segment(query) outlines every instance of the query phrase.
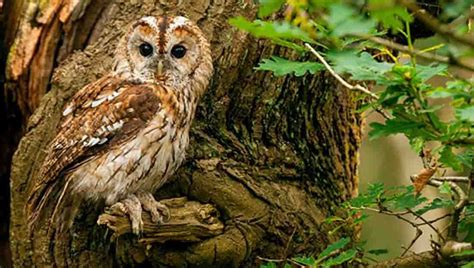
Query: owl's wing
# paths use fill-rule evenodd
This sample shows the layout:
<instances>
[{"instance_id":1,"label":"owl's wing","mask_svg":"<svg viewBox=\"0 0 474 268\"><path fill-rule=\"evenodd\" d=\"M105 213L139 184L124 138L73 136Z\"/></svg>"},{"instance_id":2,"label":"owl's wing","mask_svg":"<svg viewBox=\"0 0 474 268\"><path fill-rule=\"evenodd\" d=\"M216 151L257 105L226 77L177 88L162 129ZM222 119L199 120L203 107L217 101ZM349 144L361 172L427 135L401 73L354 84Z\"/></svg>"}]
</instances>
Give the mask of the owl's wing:
<instances>
[{"instance_id":1,"label":"owl's wing","mask_svg":"<svg viewBox=\"0 0 474 268\"><path fill-rule=\"evenodd\" d=\"M124 143L147 125L147 122L163 108L161 100L158 96L162 88L154 84L148 84L138 85L124 82L112 76L107 76L86 86L75 95L66 107L56 136L52 141L45 160L40 170L40 174L31 193L29 202L30 210L34 210L44 202L45 196L49 194L50 188L60 177L61 172L75 167L79 163L91 160L114 147Z\"/></svg>"}]
</instances>

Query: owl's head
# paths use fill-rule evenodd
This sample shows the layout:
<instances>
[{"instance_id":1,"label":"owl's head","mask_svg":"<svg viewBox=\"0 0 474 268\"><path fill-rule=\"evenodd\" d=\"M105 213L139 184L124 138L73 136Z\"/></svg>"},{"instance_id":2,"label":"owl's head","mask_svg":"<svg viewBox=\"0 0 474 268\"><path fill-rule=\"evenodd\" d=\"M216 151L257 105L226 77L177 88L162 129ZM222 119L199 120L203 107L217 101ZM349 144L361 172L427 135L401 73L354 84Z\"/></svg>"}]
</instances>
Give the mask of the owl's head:
<instances>
[{"instance_id":1,"label":"owl's head","mask_svg":"<svg viewBox=\"0 0 474 268\"><path fill-rule=\"evenodd\" d=\"M208 42L197 25L188 19L180 16L174 17L163 16L159 17L148 16L143 18L132 24L127 34L122 40L116 55L114 72L137 82L156 82L175 86L181 84L187 84L195 80L207 84L212 72L212 61Z\"/></svg>"}]
</instances>

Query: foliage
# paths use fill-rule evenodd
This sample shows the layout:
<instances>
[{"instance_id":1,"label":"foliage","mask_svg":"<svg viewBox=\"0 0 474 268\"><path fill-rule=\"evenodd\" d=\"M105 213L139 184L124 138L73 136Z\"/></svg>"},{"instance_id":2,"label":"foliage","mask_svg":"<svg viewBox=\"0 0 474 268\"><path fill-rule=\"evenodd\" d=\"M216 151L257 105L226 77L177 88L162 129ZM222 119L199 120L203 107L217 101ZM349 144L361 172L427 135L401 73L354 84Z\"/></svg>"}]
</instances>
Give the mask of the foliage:
<instances>
[{"instance_id":1,"label":"foliage","mask_svg":"<svg viewBox=\"0 0 474 268\"><path fill-rule=\"evenodd\" d=\"M308 60L308 54L316 56L323 64L327 60L329 67L339 78L346 77L361 84L349 87L367 93L366 82L382 88L376 95L370 94L362 97L364 101L359 112L374 111L383 115L385 121L371 123L369 137L373 139L396 134L401 134L407 137L412 147L422 158L425 169L413 176L414 186L385 187L382 183L371 184L366 192L344 204L346 217L335 216L328 218L326 222L335 226L332 233L336 232L343 226L353 226L370 218L367 210L396 217L418 230L421 225L428 225L438 233L440 242L454 238L474 241L474 212L472 204L469 200L472 176L460 181L435 177L450 169L460 172L471 170L474 160L474 78L464 79L451 73L448 63L473 71L474 67L462 63L462 57L474 55L474 42L466 41L461 35L469 30L467 11L471 5L466 0L440 1L442 11L440 17L428 19L443 27L436 36L420 40L421 44L432 43L428 46L416 45L411 32L415 16L428 16L414 11L407 1L383 0L352 1L342 0L261 0L257 20L250 21L240 16L229 21L232 25L259 38L268 39L279 45L293 49L298 57L290 59L274 56L261 62L255 69L261 71L271 71L275 76L290 75L300 76L311 75L323 70L324 66L318 62ZM293 264L326 267L352 261L362 261L365 255L387 253L384 249L371 250L367 251L344 238L330 246L316 257L295 258L291 260ZM460 228L449 228L456 233L443 234L432 225L438 219L424 219L426 212L440 209L447 210L454 220L449 224ZM422 196L421 191L425 185L439 186L439 195L431 200ZM442 77L446 83L435 87L430 81L435 77ZM403 40L407 45L390 42L394 35ZM415 220L408 219L409 215L416 216Z\"/></svg>"}]
</instances>

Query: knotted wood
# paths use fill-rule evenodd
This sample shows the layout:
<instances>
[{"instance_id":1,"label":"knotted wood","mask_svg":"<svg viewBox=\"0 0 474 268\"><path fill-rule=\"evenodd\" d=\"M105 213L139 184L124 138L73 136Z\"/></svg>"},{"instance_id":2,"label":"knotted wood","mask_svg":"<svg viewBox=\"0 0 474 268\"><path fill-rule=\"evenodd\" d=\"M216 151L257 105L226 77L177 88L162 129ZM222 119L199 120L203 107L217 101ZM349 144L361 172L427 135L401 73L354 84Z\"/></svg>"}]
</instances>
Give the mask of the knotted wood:
<instances>
[{"instance_id":1,"label":"knotted wood","mask_svg":"<svg viewBox=\"0 0 474 268\"><path fill-rule=\"evenodd\" d=\"M163 223L154 223L149 213L144 211L142 213L143 225L143 229L138 240L142 244L163 243L168 241L191 242L197 242L223 233L224 225L218 219L219 213L215 208L208 204L204 204L194 201L188 201L186 197L161 200L159 201L170 209L170 216L169 220ZM97 223L106 226L113 231L112 239L116 239L122 235L132 232L131 223L128 216L115 205L106 209L104 213L99 216Z\"/></svg>"}]
</instances>

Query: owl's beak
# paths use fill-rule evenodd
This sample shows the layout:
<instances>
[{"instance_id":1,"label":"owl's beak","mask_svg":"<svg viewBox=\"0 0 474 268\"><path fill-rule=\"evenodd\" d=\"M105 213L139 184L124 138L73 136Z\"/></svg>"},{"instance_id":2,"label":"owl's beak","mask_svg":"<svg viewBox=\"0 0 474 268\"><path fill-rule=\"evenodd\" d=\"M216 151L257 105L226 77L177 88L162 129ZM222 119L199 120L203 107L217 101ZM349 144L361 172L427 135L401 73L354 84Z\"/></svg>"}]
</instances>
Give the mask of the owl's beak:
<instances>
[{"instance_id":1,"label":"owl's beak","mask_svg":"<svg viewBox=\"0 0 474 268\"><path fill-rule=\"evenodd\" d=\"M158 63L157 70L157 76L159 77L163 76L163 61L160 60Z\"/></svg>"}]
</instances>

